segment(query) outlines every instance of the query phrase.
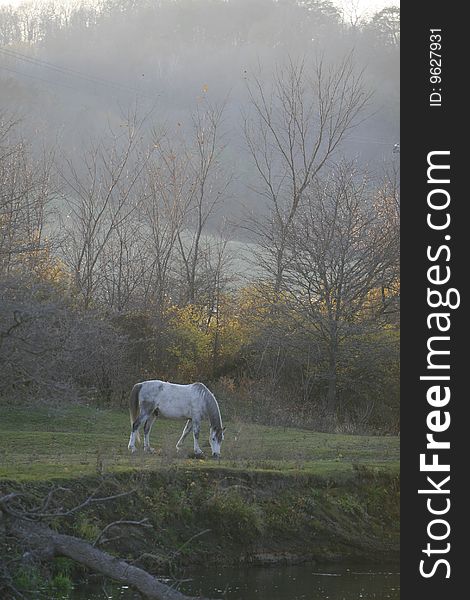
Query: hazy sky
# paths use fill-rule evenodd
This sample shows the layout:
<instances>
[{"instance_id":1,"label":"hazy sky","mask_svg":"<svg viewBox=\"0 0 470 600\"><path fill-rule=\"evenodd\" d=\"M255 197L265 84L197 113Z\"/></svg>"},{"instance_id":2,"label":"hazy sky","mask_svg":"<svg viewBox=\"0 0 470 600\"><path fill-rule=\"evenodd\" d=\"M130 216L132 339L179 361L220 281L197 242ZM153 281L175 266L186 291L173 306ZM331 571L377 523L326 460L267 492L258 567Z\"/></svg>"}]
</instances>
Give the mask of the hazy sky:
<instances>
[{"instance_id":1,"label":"hazy sky","mask_svg":"<svg viewBox=\"0 0 470 600\"><path fill-rule=\"evenodd\" d=\"M346 7L351 6L357 7L358 12L368 11L374 12L387 6L400 4L399 0L332 0L335 4ZM0 0L0 5L10 5L17 6L26 2L24 0ZM80 0L62 0L69 4L80 3ZM51 0L33 0L33 3L46 3Z\"/></svg>"}]
</instances>

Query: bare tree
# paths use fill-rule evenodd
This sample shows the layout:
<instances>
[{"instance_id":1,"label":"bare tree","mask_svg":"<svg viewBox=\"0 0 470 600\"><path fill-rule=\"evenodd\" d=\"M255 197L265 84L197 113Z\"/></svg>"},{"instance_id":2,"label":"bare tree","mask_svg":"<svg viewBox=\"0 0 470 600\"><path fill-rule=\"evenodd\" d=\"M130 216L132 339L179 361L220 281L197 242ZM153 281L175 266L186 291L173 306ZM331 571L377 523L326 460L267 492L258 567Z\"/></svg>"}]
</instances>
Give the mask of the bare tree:
<instances>
[{"instance_id":1,"label":"bare tree","mask_svg":"<svg viewBox=\"0 0 470 600\"><path fill-rule=\"evenodd\" d=\"M341 351L346 341L360 330L372 331L375 314L371 293L382 285L383 274L396 259L396 242L391 239L370 197L366 179L356 172L351 164L343 163L325 181L312 184L304 198L286 240L286 265L283 290L291 307L299 314L299 324L306 325L321 341L327 356L327 410L331 416L335 413L337 402L338 363Z\"/></svg>"},{"instance_id":2,"label":"bare tree","mask_svg":"<svg viewBox=\"0 0 470 600\"><path fill-rule=\"evenodd\" d=\"M104 247L98 260L98 269L101 279L98 292L98 296L101 303L111 309L120 312L142 303L143 289L147 274L149 259L146 240L147 232L142 226L137 209L115 225L114 230ZM136 203L140 204L142 199L139 197Z\"/></svg>"},{"instance_id":3,"label":"bare tree","mask_svg":"<svg viewBox=\"0 0 470 600\"><path fill-rule=\"evenodd\" d=\"M145 304L156 306L158 311L163 311L175 294L172 283L179 240L182 235L185 219L192 197L188 162L184 153L177 151L169 141L168 136L161 136L155 144L157 148L157 157L148 163L142 183L141 195L143 199L140 217L142 227L146 232L147 267L144 285Z\"/></svg>"},{"instance_id":4,"label":"bare tree","mask_svg":"<svg viewBox=\"0 0 470 600\"><path fill-rule=\"evenodd\" d=\"M215 376L220 365L221 343L222 345L222 330L227 311L226 303L231 284L235 278L233 263L233 258L229 249L229 240L222 230L217 240L215 237L206 255L206 267L205 265L206 280L204 285L205 293L205 304L207 307L207 317L206 330L212 332L212 363L211 368L213 377Z\"/></svg>"},{"instance_id":5,"label":"bare tree","mask_svg":"<svg viewBox=\"0 0 470 600\"><path fill-rule=\"evenodd\" d=\"M72 273L76 292L86 309L90 306L99 287L102 283L102 260L110 240L117 230L127 221L137 208L137 199L134 194L136 185L148 159L149 154L145 152L139 155L136 151L140 148L141 132L144 121L134 113L129 118L119 135L112 134L110 148L106 148L103 142L96 146L84 156L82 164L78 166L72 161L68 161L68 171L62 170L61 174L65 184L64 197L67 213L64 224L65 236L64 254L65 260Z\"/></svg>"},{"instance_id":6,"label":"bare tree","mask_svg":"<svg viewBox=\"0 0 470 600\"><path fill-rule=\"evenodd\" d=\"M260 182L256 189L267 205L267 217L247 226L256 236L261 248L259 259L272 278L275 290L280 291L284 271L286 267L286 243L301 200L308 187L315 179L350 130L358 124L371 95L365 88L362 73L355 73L353 58L350 54L336 66L327 66L322 59L311 67L306 61L297 62L290 60L286 66L278 68L269 89L257 76L247 83L251 104L251 114L245 118L245 136Z\"/></svg>"},{"instance_id":7,"label":"bare tree","mask_svg":"<svg viewBox=\"0 0 470 600\"><path fill-rule=\"evenodd\" d=\"M197 300L199 270L211 243L207 235L210 221L225 198L231 179L223 171L221 164L221 157L224 147L221 129L224 105L214 106L205 99L203 105L199 106L192 116L192 129L190 143L183 141L176 147L166 138L158 146L162 163L166 168L168 179L174 200L179 199L177 207L171 211L177 218L179 222L175 229L182 274L185 284L182 296L183 302L194 304Z\"/></svg>"},{"instance_id":8,"label":"bare tree","mask_svg":"<svg viewBox=\"0 0 470 600\"><path fill-rule=\"evenodd\" d=\"M10 116L0 114L0 273L5 274L19 268L33 270L41 266L45 259L48 247L45 231L46 220L54 193L52 181L52 155L44 155L40 160L34 160L26 143L17 133L18 122Z\"/></svg>"},{"instance_id":9,"label":"bare tree","mask_svg":"<svg viewBox=\"0 0 470 600\"><path fill-rule=\"evenodd\" d=\"M394 248L394 260L388 264L382 275L381 296L382 303L381 308L383 317L398 316L399 308L400 280L400 188L399 165L393 163L385 169L376 193L374 203L381 220L382 226L387 232L387 236Z\"/></svg>"}]
</instances>

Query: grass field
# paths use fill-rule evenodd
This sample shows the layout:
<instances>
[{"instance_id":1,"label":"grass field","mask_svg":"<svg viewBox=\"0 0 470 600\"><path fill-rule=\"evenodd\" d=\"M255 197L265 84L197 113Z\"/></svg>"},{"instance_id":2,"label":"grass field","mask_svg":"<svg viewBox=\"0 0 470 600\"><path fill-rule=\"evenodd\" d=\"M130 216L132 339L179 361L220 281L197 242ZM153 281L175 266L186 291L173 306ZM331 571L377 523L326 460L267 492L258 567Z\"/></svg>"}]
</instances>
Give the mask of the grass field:
<instances>
[{"instance_id":1,"label":"grass field","mask_svg":"<svg viewBox=\"0 0 470 600\"><path fill-rule=\"evenodd\" d=\"M126 410L106 410L77 405L66 407L23 407L12 410L11 406L0 405L0 478L31 480L63 478L107 472L119 472L140 469L150 470L172 467L221 467L231 469L245 469L314 473L321 475L352 471L353 465L362 464L398 470L399 440L395 437L358 436L329 434L289 428L263 426L238 422L227 422L226 438L222 448L222 461L215 461L210 458L200 461L189 458L192 448L192 437L187 438L182 452L178 456L174 447L185 422L156 421L151 436L151 442L157 453L146 456L140 449L134 456L128 453L129 419ZM209 457L208 424L201 432L201 446Z\"/></svg>"}]
</instances>

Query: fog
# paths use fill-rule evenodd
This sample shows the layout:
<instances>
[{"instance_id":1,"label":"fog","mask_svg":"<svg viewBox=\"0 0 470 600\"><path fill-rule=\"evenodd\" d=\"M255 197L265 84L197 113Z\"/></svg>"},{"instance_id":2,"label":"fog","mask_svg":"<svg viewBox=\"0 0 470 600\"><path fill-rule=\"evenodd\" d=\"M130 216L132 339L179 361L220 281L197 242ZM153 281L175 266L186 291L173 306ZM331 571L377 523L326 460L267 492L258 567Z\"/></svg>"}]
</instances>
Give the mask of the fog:
<instances>
[{"instance_id":1,"label":"fog","mask_svg":"<svg viewBox=\"0 0 470 600\"><path fill-rule=\"evenodd\" d=\"M288 60L305 61L306 69L321 59L333 65L350 53L357 72L363 71L365 85L373 94L361 118L347 134L335 153L335 160L347 155L374 173L397 159L393 146L399 142L399 52L398 9L388 9L363 19L353 10L357 3L343 3L344 13L326 0L159 0L104 0L96 3L56 3L26 4L18 8L0 6L0 105L4 111L21 117L23 130L38 149L54 147L56 155L73 158L90 144L122 126L126 114L134 111L145 120L144 131L165 130L171 136L190 127L192 113L205 102L225 107L222 123L224 150L221 160L233 176L231 188L231 210L236 213L239 205L256 201L250 186L254 176L243 131L243 120L251 110L246 84L255 77L269 88L275 71Z\"/></svg>"}]
</instances>

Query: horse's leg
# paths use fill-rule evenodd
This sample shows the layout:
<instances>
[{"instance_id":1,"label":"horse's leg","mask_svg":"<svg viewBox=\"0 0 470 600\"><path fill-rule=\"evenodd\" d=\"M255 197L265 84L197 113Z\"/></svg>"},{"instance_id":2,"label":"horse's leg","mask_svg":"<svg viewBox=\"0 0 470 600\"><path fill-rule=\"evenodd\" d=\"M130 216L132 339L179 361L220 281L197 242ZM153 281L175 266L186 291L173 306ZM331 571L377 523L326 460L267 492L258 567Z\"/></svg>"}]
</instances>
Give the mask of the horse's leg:
<instances>
[{"instance_id":1,"label":"horse's leg","mask_svg":"<svg viewBox=\"0 0 470 600\"><path fill-rule=\"evenodd\" d=\"M142 423L147 419L147 415L141 414L136 418L137 419L133 422L129 441L128 448L133 454L136 450L135 443L135 439L137 435L138 430Z\"/></svg>"},{"instance_id":2,"label":"horse's leg","mask_svg":"<svg viewBox=\"0 0 470 600\"><path fill-rule=\"evenodd\" d=\"M150 446L149 437L152 426L156 418L156 414L152 414L146 421L144 425L144 451L152 453L156 451Z\"/></svg>"},{"instance_id":3,"label":"horse's leg","mask_svg":"<svg viewBox=\"0 0 470 600\"><path fill-rule=\"evenodd\" d=\"M194 455L199 456L203 455L203 452L200 447L198 442L199 438L200 428L200 423L199 421L195 421L194 423L193 421L193 427L194 449Z\"/></svg>"},{"instance_id":4,"label":"horse's leg","mask_svg":"<svg viewBox=\"0 0 470 600\"><path fill-rule=\"evenodd\" d=\"M181 436L176 445L177 452L178 451L179 451L184 440L191 431L193 426L192 421L191 419L188 419L185 425Z\"/></svg>"}]
</instances>

